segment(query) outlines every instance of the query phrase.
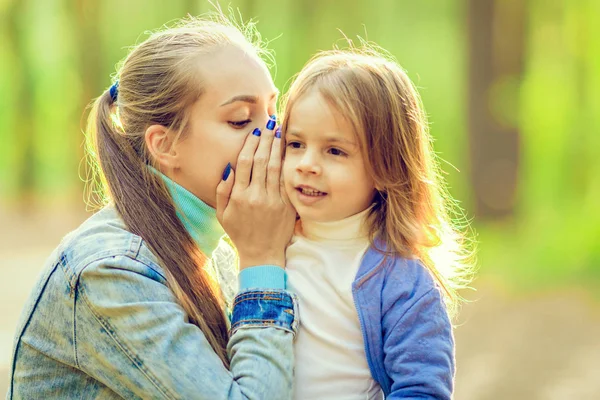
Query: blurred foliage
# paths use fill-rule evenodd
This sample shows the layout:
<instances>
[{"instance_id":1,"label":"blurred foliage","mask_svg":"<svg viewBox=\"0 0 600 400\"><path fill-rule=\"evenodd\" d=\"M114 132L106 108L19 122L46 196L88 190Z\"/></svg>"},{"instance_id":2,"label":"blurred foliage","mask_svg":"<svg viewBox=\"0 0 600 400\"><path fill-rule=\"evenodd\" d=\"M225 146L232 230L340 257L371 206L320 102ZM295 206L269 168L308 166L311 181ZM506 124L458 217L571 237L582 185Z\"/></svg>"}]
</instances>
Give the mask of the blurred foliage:
<instances>
[{"instance_id":1,"label":"blurred foliage","mask_svg":"<svg viewBox=\"0 0 600 400\"><path fill-rule=\"evenodd\" d=\"M277 86L284 92L290 79L315 51L345 44L342 33L350 38L363 37L380 45L393 53L419 88L429 117L436 149L443 160L450 189L473 219L478 236L480 272L526 288L561 284L578 285L584 283L597 288L600 281L600 26L600 2L596 0L530 0L523 5L517 0L428 0L419 2L404 0L278 0L240 0L229 3L246 18L253 17L276 55L277 65L272 71ZM117 63L126 55L129 47L147 37L142 33L189 14L196 15L213 9L207 1L109 0L0 0L0 177L0 204L10 207L21 204L44 204L49 201L68 202L81 200L82 116L87 104L109 86ZM478 60L470 45L479 33L468 22L479 18L468 11L475 1L487 2L497 15L510 15L510 7L524 7L523 31L516 37L523 54L518 74L496 78L482 91L487 95L473 100L487 104L496 123L508 126L518 134L518 165L511 209L500 217L480 213L474 200L478 195L472 181L473 157L480 149L472 148L469 101L473 72ZM501 40L512 28L510 18L490 19L495 40ZM502 62L492 57L491 69Z\"/></svg>"}]
</instances>

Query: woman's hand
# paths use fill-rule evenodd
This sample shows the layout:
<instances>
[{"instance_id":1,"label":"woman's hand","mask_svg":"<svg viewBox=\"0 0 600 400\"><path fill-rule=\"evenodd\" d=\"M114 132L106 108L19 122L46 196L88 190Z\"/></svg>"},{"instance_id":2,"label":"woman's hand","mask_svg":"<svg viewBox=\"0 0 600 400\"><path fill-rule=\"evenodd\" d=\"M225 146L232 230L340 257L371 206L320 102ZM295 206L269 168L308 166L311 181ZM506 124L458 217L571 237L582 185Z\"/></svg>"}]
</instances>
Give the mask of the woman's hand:
<instances>
[{"instance_id":1,"label":"woman's hand","mask_svg":"<svg viewBox=\"0 0 600 400\"><path fill-rule=\"evenodd\" d=\"M267 264L285 267L285 249L292 236L296 214L287 197L281 181L282 146L280 137L275 137L275 132L272 127L263 130L262 134L258 129L248 136L239 155L235 173L232 169L227 177L227 168L224 174L225 179L217 186L216 209L217 218L235 245L240 259L240 270L248 267Z\"/></svg>"}]
</instances>

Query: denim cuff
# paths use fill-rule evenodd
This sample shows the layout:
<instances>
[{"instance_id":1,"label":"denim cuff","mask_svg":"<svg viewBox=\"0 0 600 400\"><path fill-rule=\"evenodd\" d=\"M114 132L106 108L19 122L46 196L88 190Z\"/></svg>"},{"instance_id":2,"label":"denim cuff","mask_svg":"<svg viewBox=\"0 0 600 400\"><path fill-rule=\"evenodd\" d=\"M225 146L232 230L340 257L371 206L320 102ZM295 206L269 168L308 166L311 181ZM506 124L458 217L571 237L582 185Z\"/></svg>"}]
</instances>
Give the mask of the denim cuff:
<instances>
[{"instance_id":1,"label":"denim cuff","mask_svg":"<svg viewBox=\"0 0 600 400\"><path fill-rule=\"evenodd\" d=\"M296 295L283 290L248 290L238 294L234 300L230 334L232 335L240 328L255 328L273 327L286 330L291 332L295 335L297 331L298 324L297 311L298 309Z\"/></svg>"},{"instance_id":2,"label":"denim cuff","mask_svg":"<svg viewBox=\"0 0 600 400\"><path fill-rule=\"evenodd\" d=\"M253 288L256 289L286 289L287 276L285 270L279 266L267 265L261 265L243 269L239 274L239 290L242 291Z\"/></svg>"}]
</instances>

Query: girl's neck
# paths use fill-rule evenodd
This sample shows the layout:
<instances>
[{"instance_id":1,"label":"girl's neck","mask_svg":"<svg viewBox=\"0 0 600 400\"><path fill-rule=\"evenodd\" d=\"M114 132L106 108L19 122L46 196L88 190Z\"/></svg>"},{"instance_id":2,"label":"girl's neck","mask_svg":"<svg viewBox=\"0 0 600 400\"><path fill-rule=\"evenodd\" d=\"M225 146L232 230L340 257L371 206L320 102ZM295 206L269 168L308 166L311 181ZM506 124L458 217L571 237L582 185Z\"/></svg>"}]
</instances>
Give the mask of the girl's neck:
<instances>
[{"instance_id":1,"label":"girl's neck","mask_svg":"<svg viewBox=\"0 0 600 400\"><path fill-rule=\"evenodd\" d=\"M189 234L200 249L209 258L218 245L220 239L225 233L216 217L216 210L205 203L189 191L152 167L149 169L162 178L170 193L173 200L177 215Z\"/></svg>"},{"instance_id":2,"label":"girl's neck","mask_svg":"<svg viewBox=\"0 0 600 400\"><path fill-rule=\"evenodd\" d=\"M300 220L298 225L297 234L301 235L311 240L318 241L324 241L345 242L357 240L363 240L368 239L368 228L366 223L366 219L371 208L368 208L363 211L348 217L341 220L324 222L304 219Z\"/></svg>"}]
</instances>

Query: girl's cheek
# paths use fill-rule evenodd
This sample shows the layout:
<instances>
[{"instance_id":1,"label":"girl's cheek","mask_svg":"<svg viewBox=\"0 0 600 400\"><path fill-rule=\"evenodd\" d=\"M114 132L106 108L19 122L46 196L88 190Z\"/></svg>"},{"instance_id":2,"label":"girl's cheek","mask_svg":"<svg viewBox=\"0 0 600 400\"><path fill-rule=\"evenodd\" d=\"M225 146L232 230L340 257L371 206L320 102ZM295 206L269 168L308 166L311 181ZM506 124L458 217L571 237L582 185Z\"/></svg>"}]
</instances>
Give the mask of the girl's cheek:
<instances>
[{"instance_id":1,"label":"girl's cheek","mask_svg":"<svg viewBox=\"0 0 600 400\"><path fill-rule=\"evenodd\" d=\"M284 156L282 163L282 170L284 174L284 180L286 175L286 172L292 172L295 168L295 161L293 156L288 154Z\"/></svg>"}]
</instances>

